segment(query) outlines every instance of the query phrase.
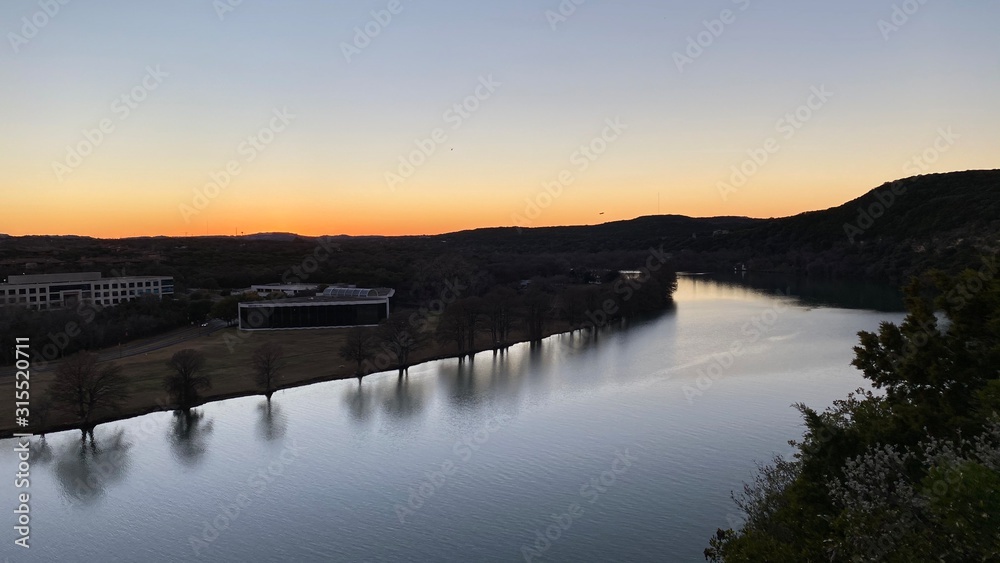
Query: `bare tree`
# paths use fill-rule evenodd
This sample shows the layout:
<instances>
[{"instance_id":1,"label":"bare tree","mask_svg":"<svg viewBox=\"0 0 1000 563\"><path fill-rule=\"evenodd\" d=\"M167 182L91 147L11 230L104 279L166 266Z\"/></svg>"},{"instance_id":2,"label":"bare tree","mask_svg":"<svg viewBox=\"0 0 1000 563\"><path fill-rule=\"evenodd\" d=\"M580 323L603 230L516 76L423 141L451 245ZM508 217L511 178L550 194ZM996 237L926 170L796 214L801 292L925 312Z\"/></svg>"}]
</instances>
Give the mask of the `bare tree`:
<instances>
[{"instance_id":1,"label":"bare tree","mask_svg":"<svg viewBox=\"0 0 1000 563\"><path fill-rule=\"evenodd\" d=\"M371 331L363 327L355 327L350 330L345 341L340 350L340 356L344 359L348 361L356 362L357 365L355 373L359 378L363 375L362 370L362 363L373 358L375 354L375 344Z\"/></svg>"},{"instance_id":2,"label":"bare tree","mask_svg":"<svg viewBox=\"0 0 1000 563\"><path fill-rule=\"evenodd\" d=\"M537 342L542 340L545 335L545 324L550 310L552 306L552 295L538 290L531 290L525 296L523 302L523 311L525 324L528 330L528 337L531 342Z\"/></svg>"},{"instance_id":3,"label":"bare tree","mask_svg":"<svg viewBox=\"0 0 1000 563\"><path fill-rule=\"evenodd\" d=\"M197 404L200 398L199 392L211 388L211 380L205 375L199 375L206 362L204 354L194 349L184 349L175 353L166 364L173 371L165 380L166 390L172 395L176 402L179 410L188 410Z\"/></svg>"},{"instance_id":4,"label":"bare tree","mask_svg":"<svg viewBox=\"0 0 1000 563\"><path fill-rule=\"evenodd\" d=\"M261 345L255 349L252 357L252 361L255 372L257 383L263 387L268 401L270 401L272 395L277 386L277 382L281 369L285 366L284 349L280 344L269 342Z\"/></svg>"},{"instance_id":5,"label":"bare tree","mask_svg":"<svg viewBox=\"0 0 1000 563\"><path fill-rule=\"evenodd\" d=\"M435 335L437 341L443 344L454 342L456 344L458 355L464 355L469 339L469 331L473 330L468 324L468 318L466 308L463 301L459 300L446 307L444 311L440 316Z\"/></svg>"},{"instance_id":6,"label":"bare tree","mask_svg":"<svg viewBox=\"0 0 1000 563\"><path fill-rule=\"evenodd\" d=\"M55 379L49 390L50 397L57 407L76 416L84 435L93 428L93 416L99 412L113 412L117 410L120 403L129 397L128 382L123 373L121 367L115 364L108 364L99 368L96 354L81 352L61 362L55 372Z\"/></svg>"},{"instance_id":7,"label":"bare tree","mask_svg":"<svg viewBox=\"0 0 1000 563\"><path fill-rule=\"evenodd\" d=\"M408 313L391 315L381 323L378 329L377 336L387 349L395 355L400 376L410 365L410 355L425 344L424 334L411 325Z\"/></svg>"}]
</instances>

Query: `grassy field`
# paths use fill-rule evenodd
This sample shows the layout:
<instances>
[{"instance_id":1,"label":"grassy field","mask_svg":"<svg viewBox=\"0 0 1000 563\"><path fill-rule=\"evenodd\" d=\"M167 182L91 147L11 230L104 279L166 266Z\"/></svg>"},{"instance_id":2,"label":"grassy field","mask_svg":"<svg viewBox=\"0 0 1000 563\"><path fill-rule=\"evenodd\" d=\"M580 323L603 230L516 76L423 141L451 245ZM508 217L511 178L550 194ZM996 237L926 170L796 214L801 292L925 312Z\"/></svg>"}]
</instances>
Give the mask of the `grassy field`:
<instances>
[{"instance_id":1,"label":"grassy field","mask_svg":"<svg viewBox=\"0 0 1000 563\"><path fill-rule=\"evenodd\" d=\"M322 381L354 377L356 366L342 359L338 353L350 329L332 329L262 332L241 332L234 328L226 328L210 334L147 353L110 361L121 366L130 381L130 396L117 413L96 417L102 422L132 417L155 411L168 410L174 407L164 388L164 380L170 372L166 364L171 355L182 349L189 348L203 352L207 359L205 371L212 381L212 388L204 393L205 402L262 393L255 380L251 362L253 351L262 344L269 342L282 344L286 363L279 376L279 388L287 388ZM36 410L54 376L54 368L47 371L32 373L31 378L32 426L27 429L34 433L62 430L75 427L73 417L53 408L43 415ZM432 342L412 355L411 363L415 364L431 360L457 356L454 344L442 345ZM9 437L12 433L26 431L15 426L13 412L0 413L0 437ZM13 377L4 377L0 382L0 396L13 398L15 390ZM564 325L553 325L546 331L549 335L568 330ZM515 341L524 341L523 335L515 334Z\"/></svg>"}]
</instances>

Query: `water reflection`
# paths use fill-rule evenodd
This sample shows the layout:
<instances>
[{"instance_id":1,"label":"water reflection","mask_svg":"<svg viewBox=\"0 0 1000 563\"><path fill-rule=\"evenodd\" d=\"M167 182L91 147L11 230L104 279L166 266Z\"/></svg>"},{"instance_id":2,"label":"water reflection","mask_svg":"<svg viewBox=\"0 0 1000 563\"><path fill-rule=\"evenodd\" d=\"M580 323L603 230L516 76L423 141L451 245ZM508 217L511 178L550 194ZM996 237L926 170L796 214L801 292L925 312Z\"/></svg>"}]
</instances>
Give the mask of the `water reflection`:
<instances>
[{"instance_id":1,"label":"water reflection","mask_svg":"<svg viewBox=\"0 0 1000 563\"><path fill-rule=\"evenodd\" d=\"M372 385L360 385L358 386L344 386L343 400L352 419L357 423L367 423L371 421L374 405L374 398L371 389Z\"/></svg>"},{"instance_id":2,"label":"water reflection","mask_svg":"<svg viewBox=\"0 0 1000 563\"><path fill-rule=\"evenodd\" d=\"M105 495L108 486L124 481L130 464L129 454L132 447L131 443L125 439L125 429L121 428L109 435L98 438L91 432L89 440L68 440L54 453L55 465L55 475L61 487L64 497L72 504L90 505Z\"/></svg>"},{"instance_id":3,"label":"water reflection","mask_svg":"<svg viewBox=\"0 0 1000 563\"><path fill-rule=\"evenodd\" d=\"M423 400L425 381L417 377L413 383L409 377L398 378L394 383L376 386L376 390L383 390L382 406L384 410L392 419L401 420L411 418L422 411L424 404Z\"/></svg>"},{"instance_id":4,"label":"water reflection","mask_svg":"<svg viewBox=\"0 0 1000 563\"><path fill-rule=\"evenodd\" d=\"M794 297L803 305L826 306L850 309L863 309L887 312L899 312L904 310L902 295L896 286L881 283L822 279L763 273L750 273L745 275L719 274L686 277L691 281L693 290L701 288L713 292L728 289L741 289L757 295L773 296L779 294Z\"/></svg>"},{"instance_id":5,"label":"water reflection","mask_svg":"<svg viewBox=\"0 0 1000 563\"><path fill-rule=\"evenodd\" d=\"M287 428L288 422L283 410L280 406L270 399L265 399L258 404L257 409L259 414L257 424L257 436L267 441L273 441L282 438L285 434Z\"/></svg>"},{"instance_id":6,"label":"water reflection","mask_svg":"<svg viewBox=\"0 0 1000 563\"><path fill-rule=\"evenodd\" d=\"M38 464L43 465L51 462L54 458L54 452L44 433L39 438L30 440L31 459L33 464Z\"/></svg>"},{"instance_id":7,"label":"water reflection","mask_svg":"<svg viewBox=\"0 0 1000 563\"><path fill-rule=\"evenodd\" d=\"M207 439L213 428L212 420L204 420L205 414L195 409L184 411L173 411L173 422L169 430L169 440L173 454L178 461L184 465L195 466L201 461L208 448Z\"/></svg>"}]
</instances>

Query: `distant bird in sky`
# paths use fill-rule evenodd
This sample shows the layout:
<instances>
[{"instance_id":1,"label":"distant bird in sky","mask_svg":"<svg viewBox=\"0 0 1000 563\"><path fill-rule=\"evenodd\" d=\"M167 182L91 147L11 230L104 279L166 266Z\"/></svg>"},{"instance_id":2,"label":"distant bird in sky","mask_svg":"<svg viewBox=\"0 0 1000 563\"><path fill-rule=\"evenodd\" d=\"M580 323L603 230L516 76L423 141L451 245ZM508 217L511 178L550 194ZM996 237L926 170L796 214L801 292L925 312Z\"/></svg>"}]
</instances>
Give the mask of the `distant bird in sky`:
<instances>
[{"instance_id":1,"label":"distant bird in sky","mask_svg":"<svg viewBox=\"0 0 1000 563\"><path fill-rule=\"evenodd\" d=\"M599 215L604 215L604 212L600 212Z\"/></svg>"}]
</instances>

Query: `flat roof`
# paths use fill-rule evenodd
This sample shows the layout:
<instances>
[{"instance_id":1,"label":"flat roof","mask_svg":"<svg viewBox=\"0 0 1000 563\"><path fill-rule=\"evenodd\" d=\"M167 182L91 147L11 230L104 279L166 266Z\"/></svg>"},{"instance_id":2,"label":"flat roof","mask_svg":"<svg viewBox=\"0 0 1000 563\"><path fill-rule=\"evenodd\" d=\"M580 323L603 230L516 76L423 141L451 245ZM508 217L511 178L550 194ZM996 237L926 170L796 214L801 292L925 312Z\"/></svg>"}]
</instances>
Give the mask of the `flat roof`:
<instances>
[{"instance_id":1,"label":"flat roof","mask_svg":"<svg viewBox=\"0 0 1000 563\"><path fill-rule=\"evenodd\" d=\"M89 282L114 281L127 280L152 280L173 279L173 276L162 275L125 276L105 278L99 273L88 272L88 273L49 274L27 275L9 275L6 283L0 283L0 286L13 285L47 284L58 283Z\"/></svg>"},{"instance_id":2,"label":"flat roof","mask_svg":"<svg viewBox=\"0 0 1000 563\"><path fill-rule=\"evenodd\" d=\"M300 297L274 300L252 301L238 303L240 307L271 307L301 305L313 305L355 303L359 304L368 303L384 303L388 301L388 297L384 296L376 297L339 297L318 296L314 297Z\"/></svg>"}]
</instances>

